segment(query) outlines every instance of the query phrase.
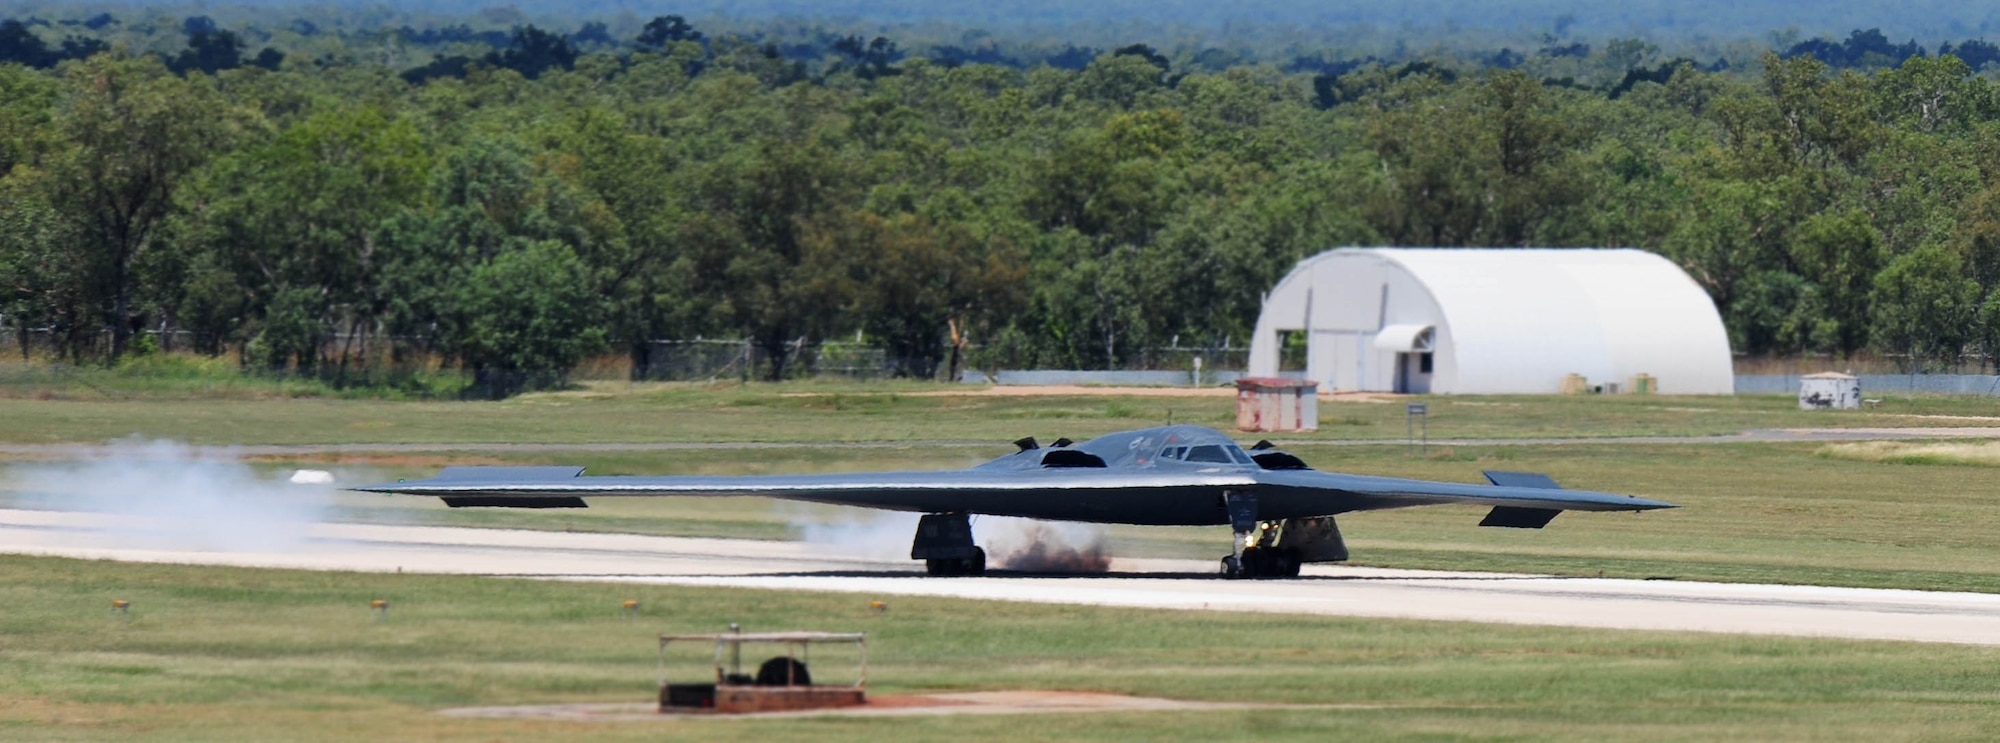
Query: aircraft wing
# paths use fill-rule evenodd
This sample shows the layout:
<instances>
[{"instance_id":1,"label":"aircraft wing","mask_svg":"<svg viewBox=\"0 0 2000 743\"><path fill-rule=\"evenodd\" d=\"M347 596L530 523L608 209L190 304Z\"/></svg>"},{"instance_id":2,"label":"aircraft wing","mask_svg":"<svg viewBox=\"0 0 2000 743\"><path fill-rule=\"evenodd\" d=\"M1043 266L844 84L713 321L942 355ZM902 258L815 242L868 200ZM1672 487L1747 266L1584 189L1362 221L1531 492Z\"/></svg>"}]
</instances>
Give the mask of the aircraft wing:
<instances>
[{"instance_id":1,"label":"aircraft wing","mask_svg":"<svg viewBox=\"0 0 2000 743\"><path fill-rule=\"evenodd\" d=\"M474 467L448 467L436 477L354 488L361 491L441 497L450 506L491 506L537 508L585 507L583 498L598 496L756 496L918 512L956 512L1115 523L1217 523L1213 493L1257 485L1253 473L1238 470L1209 473L1157 472L1086 468L913 471L741 476L582 476L578 467ZM1179 506L1189 503L1203 504L1195 510Z\"/></svg>"},{"instance_id":2,"label":"aircraft wing","mask_svg":"<svg viewBox=\"0 0 2000 743\"><path fill-rule=\"evenodd\" d=\"M448 467L436 477L355 488L363 491L439 497L448 505L532 508L585 507L585 496L758 496L905 511L967 513L1106 523L1188 525L1227 523L1220 497L1225 491L1255 491L1261 519L1273 520L1425 505L1457 503L1495 507L1485 525L1540 527L1561 510L1644 510L1673 507L1667 503L1601 492L1564 490L1543 475L1489 472L1490 485L1427 481L1301 470L1144 470L1091 468L991 469L744 476L582 476L579 467Z\"/></svg>"},{"instance_id":3,"label":"aircraft wing","mask_svg":"<svg viewBox=\"0 0 2000 743\"><path fill-rule=\"evenodd\" d=\"M1480 525L1540 528L1562 510L1607 511L1635 511L1672 508L1674 504L1611 493L1563 489L1551 479L1540 474L1487 471L1488 485L1356 475L1300 469L1296 470L1270 470L1259 473L1259 505L1268 512L1302 513L1312 511L1317 515L1441 504L1491 505L1494 509Z\"/></svg>"}]
</instances>

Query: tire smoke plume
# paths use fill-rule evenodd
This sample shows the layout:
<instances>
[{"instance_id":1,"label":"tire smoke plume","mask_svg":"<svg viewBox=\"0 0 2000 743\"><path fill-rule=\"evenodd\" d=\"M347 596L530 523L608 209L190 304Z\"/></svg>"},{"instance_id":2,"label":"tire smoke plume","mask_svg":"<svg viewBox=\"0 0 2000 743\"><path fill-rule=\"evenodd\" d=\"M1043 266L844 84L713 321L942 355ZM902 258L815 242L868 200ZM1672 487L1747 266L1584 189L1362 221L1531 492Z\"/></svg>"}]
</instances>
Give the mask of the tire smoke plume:
<instances>
[{"instance_id":1,"label":"tire smoke plume","mask_svg":"<svg viewBox=\"0 0 2000 743\"><path fill-rule=\"evenodd\" d=\"M226 551L290 550L304 545L310 528L322 521L336 491L332 483L294 484L285 482L283 475L262 476L226 449L197 447L171 441L126 440L80 450L73 461L20 465L8 468L8 478L22 495L18 501L29 508L106 513L117 517L102 530L127 542L163 549Z\"/></svg>"},{"instance_id":2,"label":"tire smoke plume","mask_svg":"<svg viewBox=\"0 0 2000 743\"><path fill-rule=\"evenodd\" d=\"M1050 522L1008 517L984 517L974 522L974 532L987 550L990 564L1001 569L1025 572L1077 574L1101 574L1110 571L1111 555L1104 531L1096 525L1065 522Z\"/></svg>"},{"instance_id":3,"label":"tire smoke plume","mask_svg":"<svg viewBox=\"0 0 2000 743\"><path fill-rule=\"evenodd\" d=\"M989 568L1027 572L1069 574L1101 574L1109 571L1112 556L1104 532L1095 525L990 516L978 516L971 521L976 542L987 550ZM907 560L920 515L912 513L820 507L781 507L781 512L804 542L838 547L855 554L882 560Z\"/></svg>"},{"instance_id":4,"label":"tire smoke plume","mask_svg":"<svg viewBox=\"0 0 2000 743\"><path fill-rule=\"evenodd\" d=\"M912 513L804 506L786 504L780 506L780 512L805 542L838 547L847 552L873 559L886 560L909 559L911 544L921 515Z\"/></svg>"}]
</instances>

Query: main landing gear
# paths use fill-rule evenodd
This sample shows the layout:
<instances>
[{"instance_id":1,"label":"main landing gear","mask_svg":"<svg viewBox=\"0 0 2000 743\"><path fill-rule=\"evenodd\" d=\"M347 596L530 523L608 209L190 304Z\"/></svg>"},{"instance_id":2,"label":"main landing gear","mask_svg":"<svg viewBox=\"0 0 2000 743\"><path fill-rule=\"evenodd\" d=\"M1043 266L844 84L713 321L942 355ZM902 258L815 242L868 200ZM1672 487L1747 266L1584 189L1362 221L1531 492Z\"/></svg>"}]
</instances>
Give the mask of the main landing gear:
<instances>
[{"instance_id":1,"label":"main landing gear","mask_svg":"<svg viewBox=\"0 0 2000 743\"><path fill-rule=\"evenodd\" d=\"M1331 516L1268 521L1258 519L1256 494L1249 492L1228 492L1222 498L1233 532L1232 553L1220 559L1221 574L1228 579L1297 578L1304 562L1331 562L1347 560L1347 549Z\"/></svg>"},{"instance_id":2,"label":"main landing gear","mask_svg":"<svg viewBox=\"0 0 2000 743\"><path fill-rule=\"evenodd\" d=\"M974 543L967 514L926 514L920 520L912 547L911 558L924 560L927 574L933 576L982 576L986 567L986 552Z\"/></svg>"},{"instance_id":3,"label":"main landing gear","mask_svg":"<svg viewBox=\"0 0 2000 743\"><path fill-rule=\"evenodd\" d=\"M944 559L925 559L927 574L933 576L976 576L983 575L986 565L986 554L983 549L975 546L972 550L973 554L968 558Z\"/></svg>"},{"instance_id":4,"label":"main landing gear","mask_svg":"<svg viewBox=\"0 0 2000 743\"><path fill-rule=\"evenodd\" d=\"M1236 555L1226 556L1221 560L1221 571L1224 577L1233 579L1248 578L1279 578L1298 577L1301 567L1298 551L1292 549L1271 547L1252 547L1243 550L1240 556Z\"/></svg>"}]
</instances>

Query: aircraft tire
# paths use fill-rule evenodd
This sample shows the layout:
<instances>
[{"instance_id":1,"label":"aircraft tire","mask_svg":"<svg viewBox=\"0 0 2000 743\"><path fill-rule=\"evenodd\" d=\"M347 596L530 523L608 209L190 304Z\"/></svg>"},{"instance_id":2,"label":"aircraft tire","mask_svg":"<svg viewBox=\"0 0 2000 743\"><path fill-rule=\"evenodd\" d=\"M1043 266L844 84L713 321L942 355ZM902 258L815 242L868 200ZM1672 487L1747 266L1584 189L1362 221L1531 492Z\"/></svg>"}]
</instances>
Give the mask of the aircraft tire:
<instances>
[{"instance_id":1,"label":"aircraft tire","mask_svg":"<svg viewBox=\"0 0 2000 743\"><path fill-rule=\"evenodd\" d=\"M1295 577L1299 574L1300 562L1297 550L1268 548L1250 548L1243 553L1240 563L1232 567L1233 558L1224 558L1223 571L1226 577L1259 579Z\"/></svg>"},{"instance_id":2,"label":"aircraft tire","mask_svg":"<svg viewBox=\"0 0 2000 743\"><path fill-rule=\"evenodd\" d=\"M943 577L984 575L986 565L986 552L981 548L975 547L973 556L969 558L937 559L925 559L926 571L928 575Z\"/></svg>"},{"instance_id":3,"label":"aircraft tire","mask_svg":"<svg viewBox=\"0 0 2000 743\"><path fill-rule=\"evenodd\" d=\"M1271 569L1269 573L1271 577L1284 578L1298 577L1301 566L1298 551L1290 549L1280 549L1273 552L1270 556Z\"/></svg>"},{"instance_id":4,"label":"aircraft tire","mask_svg":"<svg viewBox=\"0 0 2000 743\"><path fill-rule=\"evenodd\" d=\"M1234 555L1226 556L1221 559L1221 573L1224 578L1229 579L1239 579L1245 577L1245 572L1242 565Z\"/></svg>"},{"instance_id":5,"label":"aircraft tire","mask_svg":"<svg viewBox=\"0 0 2000 743\"><path fill-rule=\"evenodd\" d=\"M1262 579L1276 576L1278 568L1276 556L1272 550L1261 548L1247 549L1243 556L1243 571L1247 577Z\"/></svg>"}]
</instances>

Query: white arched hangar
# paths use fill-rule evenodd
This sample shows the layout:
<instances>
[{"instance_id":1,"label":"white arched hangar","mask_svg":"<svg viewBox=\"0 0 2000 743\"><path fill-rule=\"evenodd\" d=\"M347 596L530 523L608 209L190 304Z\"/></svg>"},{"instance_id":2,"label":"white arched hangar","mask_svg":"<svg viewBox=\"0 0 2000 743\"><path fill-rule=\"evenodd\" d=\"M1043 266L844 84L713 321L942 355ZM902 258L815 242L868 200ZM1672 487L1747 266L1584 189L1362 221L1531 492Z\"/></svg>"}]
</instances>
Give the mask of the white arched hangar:
<instances>
[{"instance_id":1,"label":"white arched hangar","mask_svg":"<svg viewBox=\"0 0 2000 743\"><path fill-rule=\"evenodd\" d=\"M1734 382L1731 352L1721 318L1708 294L1677 266L1657 255L1634 249L1450 249L1342 248L1304 259L1266 297L1251 346L1249 375L1279 375L1281 332L1302 333L1306 339L1305 377L1318 382L1321 390L1464 394L1558 393L1569 375L1581 375L1588 387L1628 389L1640 375L1650 375L1656 392L1668 394L1731 394Z\"/></svg>"}]
</instances>

